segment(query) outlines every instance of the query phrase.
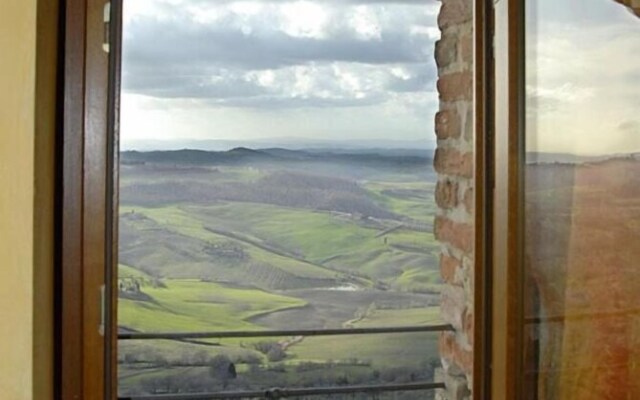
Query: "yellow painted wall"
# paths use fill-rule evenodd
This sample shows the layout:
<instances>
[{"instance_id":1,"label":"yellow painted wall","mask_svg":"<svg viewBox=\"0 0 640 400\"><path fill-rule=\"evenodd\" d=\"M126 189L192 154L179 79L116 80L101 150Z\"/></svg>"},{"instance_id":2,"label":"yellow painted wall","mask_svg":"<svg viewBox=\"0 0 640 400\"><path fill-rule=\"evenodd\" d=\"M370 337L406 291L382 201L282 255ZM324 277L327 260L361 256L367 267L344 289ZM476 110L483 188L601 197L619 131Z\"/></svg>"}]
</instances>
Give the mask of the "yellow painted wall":
<instances>
[{"instance_id":1,"label":"yellow painted wall","mask_svg":"<svg viewBox=\"0 0 640 400\"><path fill-rule=\"evenodd\" d=\"M56 7L54 2L43 1L39 9L37 0L0 0L0 398L10 400L34 399L38 400L51 398L52 302L53 228L53 157L55 126L55 77Z\"/></svg>"}]
</instances>

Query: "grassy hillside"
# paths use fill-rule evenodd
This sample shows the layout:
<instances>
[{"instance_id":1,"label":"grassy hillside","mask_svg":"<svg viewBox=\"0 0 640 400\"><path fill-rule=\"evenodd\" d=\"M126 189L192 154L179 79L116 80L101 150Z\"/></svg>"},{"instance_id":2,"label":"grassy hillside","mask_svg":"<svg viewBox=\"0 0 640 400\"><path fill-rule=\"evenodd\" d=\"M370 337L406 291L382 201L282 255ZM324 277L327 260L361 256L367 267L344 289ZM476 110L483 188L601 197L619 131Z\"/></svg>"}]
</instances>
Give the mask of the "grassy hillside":
<instances>
[{"instance_id":1,"label":"grassy hillside","mask_svg":"<svg viewBox=\"0 0 640 400\"><path fill-rule=\"evenodd\" d=\"M437 267L439 247L432 234L433 187L424 159L375 154L360 155L295 152L273 149L257 153L244 148L228 154L199 154L195 162L182 162L189 152L172 153L168 159L161 154L129 153L121 171L119 324L122 329L140 331L212 331L408 325L431 323L438 319L439 273ZM431 380L432 364L437 362L437 333L391 335L182 341L124 341L119 348L120 386L122 393L164 393L256 388L278 385L308 386L372 382L388 383L400 380ZM231 381L215 373L218 364L233 363L238 375Z\"/></svg>"},{"instance_id":2,"label":"grassy hillside","mask_svg":"<svg viewBox=\"0 0 640 400\"><path fill-rule=\"evenodd\" d=\"M305 306L305 302L297 299L266 292L256 289L241 288L194 280L164 280L164 287L156 288L144 285L142 291L151 298L147 301L121 300L119 307L119 325L139 331L172 331L239 330L255 330L260 328L244 321L254 316L288 308Z\"/></svg>"},{"instance_id":3,"label":"grassy hillside","mask_svg":"<svg viewBox=\"0 0 640 400\"><path fill-rule=\"evenodd\" d=\"M214 232L196 217L177 207L149 208L134 208L122 207L120 251L120 259L154 276L178 278L198 278L247 284L254 284L261 287L301 287L331 285L336 281L336 274L332 271L310 263L302 261L257 245L259 241L249 237L244 240Z\"/></svg>"}]
</instances>

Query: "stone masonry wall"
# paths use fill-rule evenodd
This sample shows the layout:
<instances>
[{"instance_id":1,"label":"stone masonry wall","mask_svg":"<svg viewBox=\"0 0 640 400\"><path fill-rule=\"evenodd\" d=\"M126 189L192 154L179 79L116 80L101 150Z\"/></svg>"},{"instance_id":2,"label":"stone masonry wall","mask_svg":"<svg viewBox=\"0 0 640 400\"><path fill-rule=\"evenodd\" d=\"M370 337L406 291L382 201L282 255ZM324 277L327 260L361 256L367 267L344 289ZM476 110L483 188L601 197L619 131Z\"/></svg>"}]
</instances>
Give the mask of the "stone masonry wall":
<instances>
[{"instance_id":1,"label":"stone masonry wall","mask_svg":"<svg viewBox=\"0 0 640 400\"><path fill-rule=\"evenodd\" d=\"M438 20L441 36L436 45L435 54L439 77L437 85L441 105L435 119L435 127L438 140L434 163L438 176L435 199L440 210L434 221L434 233L441 246L440 266L442 278L445 284L442 294L441 311L443 319L455 327L455 332L442 333L440 339L440 353L443 367L436 372L436 380L445 382L448 389L438 391L436 398L442 400L459 400L471 398L473 358L473 247L474 239L473 216L473 179L474 165L473 142L474 127L473 108L473 0L443 0Z\"/></svg>"}]
</instances>

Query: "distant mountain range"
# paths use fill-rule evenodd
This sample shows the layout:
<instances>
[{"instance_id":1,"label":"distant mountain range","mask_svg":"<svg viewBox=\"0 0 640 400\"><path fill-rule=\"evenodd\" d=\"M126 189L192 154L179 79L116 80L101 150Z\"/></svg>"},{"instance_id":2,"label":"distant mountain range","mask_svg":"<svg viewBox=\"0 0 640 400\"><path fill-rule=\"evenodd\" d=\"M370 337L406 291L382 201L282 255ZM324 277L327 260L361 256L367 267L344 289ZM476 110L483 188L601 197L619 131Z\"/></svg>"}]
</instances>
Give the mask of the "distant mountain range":
<instances>
[{"instance_id":1,"label":"distant mountain range","mask_svg":"<svg viewBox=\"0 0 640 400\"><path fill-rule=\"evenodd\" d=\"M555 163L564 164L578 164L603 161L608 159L619 158L625 158L632 157L630 158L640 159L640 153L617 154L599 155L578 155L567 153L558 153L536 152L528 152L526 155L526 160L528 164L551 164Z\"/></svg>"},{"instance_id":2,"label":"distant mountain range","mask_svg":"<svg viewBox=\"0 0 640 400\"><path fill-rule=\"evenodd\" d=\"M407 167L420 166L431 163L432 157L430 152L422 150L403 150L399 149L389 150L378 149L365 152L363 151L348 153L344 151L336 152L325 150L293 150L280 148L252 149L244 147L238 147L227 151L209 151L188 149L167 151L150 151L146 152L134 151L127 151L121 152L121 163L126 164L169 164L192 165L230 165L276 163L320 163L353 164L364 165L374 167Z\"/></svg>"},{"instance_id":3,"label":"distant mountain range","mask_svg":"<svg viewBox=\"0 0 640 400\"><path fill-rule=\"evenodd\" d=\"M435 139L415 140L369 139L356 139L340 140L293 138L277 138L246 140L197 140L193 139L179 140L148 140L122 141L121 146L123 151L135 150L140 151L150 151L192 149L211 151L225 151L240 147L253 148L283 148L295 150L319 149L337 151L356 151L376 149L402 149L433 150L436 146Z\"/></svg>"},{"instance_id":4,"label":"distant mountain range","mask_svg":"<svg viewBox=\"0 0 640 400\"><path fill-rule=\"evenodd\" d=\"M372 167L407 167L423 165L432 161L433 157L433 150L415 148L411 149L399 148L364 148L342 149L320 148L292 149L279 147L254 149L242 146L223 151L210 151L198 149L163 150L146 151L128 150L121 152L121 163L126 164L143 164L147 163L162 164L199 165L230 165L268 163L289 163L293 162L308 163L318 163L355 164ZM556 153L528 152L525 160L529 164L580 164L597 162L617 158L632 158L640 160L640 153L601 155L594 156L578 155L567 153Z\"/></svg>"}]
</instances>

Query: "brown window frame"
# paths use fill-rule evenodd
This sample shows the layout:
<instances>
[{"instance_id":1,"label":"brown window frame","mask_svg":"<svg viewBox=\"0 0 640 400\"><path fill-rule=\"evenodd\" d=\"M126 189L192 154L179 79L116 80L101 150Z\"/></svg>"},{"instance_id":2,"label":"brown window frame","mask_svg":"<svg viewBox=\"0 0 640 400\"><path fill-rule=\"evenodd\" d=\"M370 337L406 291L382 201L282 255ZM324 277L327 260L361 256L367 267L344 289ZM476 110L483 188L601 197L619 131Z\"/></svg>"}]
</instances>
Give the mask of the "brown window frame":
<instances>
[{"instance_id":1,"label":"brown window frame","mask_svg":"<svg viewBox=\"0 0 640 400\"><path fill-rule=\"evenodd\" d=\"M492 400L520 400L525 393L525 326L532 321L525 314L525 216L526 120L526 46L527 2L535 0L494 0L494 70L492 74L495 108L491 135L495 141L493 148L494 177L492 221L493 226L492 241L489 251L493 251L493 259L490 264L491 302L489 309L492 314L488 321L491 325L489 374ZM617 1L625 6L625 1Z\"/></svg>"},{"instance_id":2,"label":"brown window frame","mask_svg":"<svg viewBox=\"0 0 640 400\"><path fill-rule=\"evenodd\" d=\"M493 0L474 0L474 77L473 81L474 121L474 247L474 297L473 378L472 393L475 398L483 400L492 400L491 371L491 308L492 272L490 267L492 263L492 213L493 193L491 189L493 185L493 112L494 86L493 82L494 64L493 45L494 15Z\"/></svg>"},{"instance_id":3,"label":"brown window frame","mask_svg":"<svg viewBox=\"0 0 640 400\"><path fill-rule=\"evenodd\" d=\"M110 121L117 121L118 104L110 99L118 95L120 55L113 51L108 54L102 48L107 36L115 49L120 49L122 0L111 0L111 27L104 25L104 7L108 0L67 0L61 10L63 33L63 127L59 155L61 170L60 189L60 264L57 288L59 307L56 369L58 373L57 392L62 399L116 399L117 295L114 284L117 271L114 264L117 240L117 154L114 150L118 139L111 133L118 130ZM514 162L514 154L503 152L500 140L500 114L496 112L496 144L494 156L494 137L493 91L495 86L497 100L502 86L494 80L492 42L494 13L493 0L469 0L474 2L475 44L474 98L475 106L475 223L474 362L473 394L478 399L516 399L500 393L508 393L514 370L510 366L513 344L502 346L501 335L512 332L515 326L511 321L514 305L500 300L509 286L501 283L514 280L507 267L515 255L500 250L499 244L512 238L512 220L504 221L503 214L512 208L491 207L505 202L503 187L497 184L495 192L491 190L494 180L513 179L512 171L505 175L493 167L505 158ZM495 21L509 22L510 44L514 40L513 7L517 8L518 0L498 0L496 6ZM501 5L509 2L509 17L502 14ZM516 96L514 86L509 86L510 103ZM509 62L513 62L513 54L508 53ZM101 324L109 328L100 333ZM508 332L502 332L503 323ZM498 47L496 53L505 52ZM499 67L503 59L495 62ZM491 267L495 253L495 265ZM513 180L507 185L512 188Z\"/></svg>"},{"instance_id":4,"label":"brown window frame","mask_svg":"<svg viewBox=\"0 0 640 400\"><path fill-rule=\"evenodd\" d=\"M112 350L117 327L113 323L117 309L111 281L113 253L109 252L116 234L113 222L113 190L115 179L113 164L113 137L108 133L114 131L109 122L118 110L110 109L109 102L119 71L108 68L118 55L104 52L103 43L108 36L111 41L119 40L117 26L108 29L104 22L106 0L67 0L61 7L62 106L62 130L58 151L60 173L59 186L59 263L56 292L58 306L56 352L56 396L65 399L83 399L116 398L109 385L116 377L115 372L116 353ZM120 0L111 2L111 20L119 21ZM105 303L105 298L114 302L110 305Z\"/></svg>"},{"instance_id":5,"label":"brown window frame","mask_svg":"<svg viewBox=\"0 0 640 400\"><path fill-rule=\"evenodd\" d=\"M493 73L494 109L492 135L494 141L492 161L493 165L492 236L490 248L493 254L490 271L491 297L490 379L492 400L518 400L522 387L521 381L524 302L523 289L524 178L525 144L524 136L525 110L525 48L524 44L525 22L525 0L496 0L494 6L494 69Z\"/></svg>"}]
</instances>

